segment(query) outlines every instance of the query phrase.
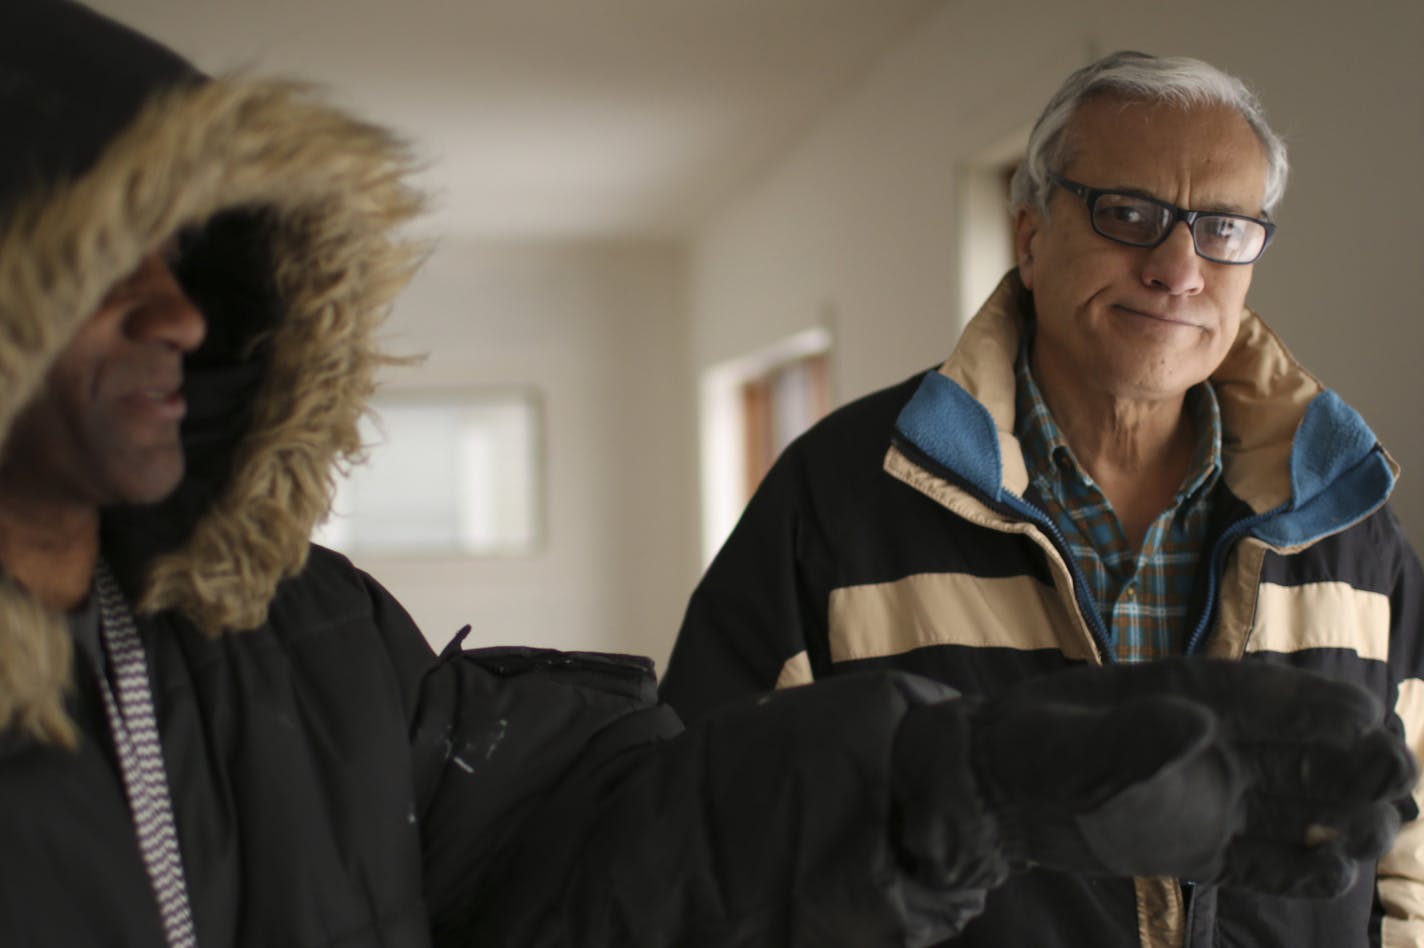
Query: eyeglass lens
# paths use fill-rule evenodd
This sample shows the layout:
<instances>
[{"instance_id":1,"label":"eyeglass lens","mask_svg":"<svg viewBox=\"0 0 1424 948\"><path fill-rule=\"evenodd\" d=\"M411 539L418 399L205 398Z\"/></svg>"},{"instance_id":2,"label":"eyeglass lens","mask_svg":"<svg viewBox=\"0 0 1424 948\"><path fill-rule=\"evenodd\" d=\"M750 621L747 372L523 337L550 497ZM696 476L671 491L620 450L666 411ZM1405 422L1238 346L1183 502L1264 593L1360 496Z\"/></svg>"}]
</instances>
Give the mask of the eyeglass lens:
<instances>
[{"instance_id":1,"label":"eyeglass lens","mask_svg":"<svg viewBox=\"0 0 1424 948\"><path fill-rule=\"evenodd\" d=\"M1098 232L1112 239L1139 246L1152 246L1160 243L1175 222L1175 215L1172 209L1147 199L1118 193L1103 193L1098 196L1093 212L1093 225ZM1257 221L1233 216L1204 214L1197 217L1191 228L1197 252L1210 259L1225 262L1239 262L1253 259L1260 254L1267 236L1266 229Z\"/></svg>"}]
</instances>

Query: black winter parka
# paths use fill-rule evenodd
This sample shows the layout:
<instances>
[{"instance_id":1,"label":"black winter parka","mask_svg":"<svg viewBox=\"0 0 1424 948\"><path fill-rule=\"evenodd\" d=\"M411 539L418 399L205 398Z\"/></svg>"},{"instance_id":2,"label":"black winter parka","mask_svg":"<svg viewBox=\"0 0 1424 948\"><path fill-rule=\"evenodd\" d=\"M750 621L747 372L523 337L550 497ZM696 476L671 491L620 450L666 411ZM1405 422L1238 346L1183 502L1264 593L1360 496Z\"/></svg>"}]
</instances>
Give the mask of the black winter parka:
<instances>
[{"instance_id":1,"label":"black winter parka","mask_svg":"<svg viewBox=\"0 0 1424 948\"><path fill-rule=\"evenodd\" d=\"M408 159L387 133L342 114L292 83L204 76L152 41L65 0L4 0L0 15L0 423L0 442L76 331L114 283L176 237L176 276L206 319L206 340L184 363L184 482L161 504L103 511L102 553L127 593L142 637L198 944L205 948L417 948L432 944L499 946L927 945L963 924L1003 872L971 793L947 815L964 822L949 860L905 859L895 828L917 817L896 794L892 738L908 708L953 697L951 689L907 676L869 676L745 703L687 733L655 700L651 670L642 660L519 649L433 654L404 611L371 578L307 538L330 504L333 470L359 456L358 423L382 358L371 339L417 255L394 236L420 205L403 183ZM67 619L0 577L0 946L158 948L163 938L91 667L75 658Z\"/></svg>"}]
</instances>

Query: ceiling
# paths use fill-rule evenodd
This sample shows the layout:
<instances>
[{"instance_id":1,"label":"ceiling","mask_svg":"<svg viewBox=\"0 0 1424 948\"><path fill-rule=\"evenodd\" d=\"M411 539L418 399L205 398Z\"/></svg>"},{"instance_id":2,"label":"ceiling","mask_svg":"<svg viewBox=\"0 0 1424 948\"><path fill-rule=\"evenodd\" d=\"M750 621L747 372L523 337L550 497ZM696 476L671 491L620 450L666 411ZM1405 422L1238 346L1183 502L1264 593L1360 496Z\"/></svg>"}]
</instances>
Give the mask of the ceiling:
<instances>
[{"instance_id":1,"label":"ceiling","mask_svg":"<svg viewBox=\"0 0 1424 948\"><path fill-rule=\"evenodd\" d=\"M661 239L683 235L785 150L894 45L949 0L241 0L89 0L91 6L157 37L212 73L243 67L317 80L338 102L403 133L425 166L421 186L435 195L431 225L438 233L500 239Z\"/></svg>"}]
</instances>

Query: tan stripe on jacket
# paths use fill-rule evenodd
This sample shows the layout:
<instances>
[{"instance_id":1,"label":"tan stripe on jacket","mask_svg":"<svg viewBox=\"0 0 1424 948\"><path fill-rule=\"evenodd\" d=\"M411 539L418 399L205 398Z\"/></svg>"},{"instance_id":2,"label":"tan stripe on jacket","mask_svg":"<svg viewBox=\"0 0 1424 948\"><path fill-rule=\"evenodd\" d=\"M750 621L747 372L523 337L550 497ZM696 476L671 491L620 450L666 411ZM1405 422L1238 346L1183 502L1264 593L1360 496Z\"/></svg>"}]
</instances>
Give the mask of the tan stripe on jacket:
<instances>
[{"instance_id":1,"label":"tan stripe on jacket","mask_svg":"<svg viewBox=\"0 0 1424 948\"><path fill-rule=\"evenodd\" d=\"M952 645L1011 648L1020 650L1059 649L1071 659L1088 659L1079 636L1069 624L1057 593L1028 575L988 578L960 573L915 574L892 582L844 587L830 592L829 621L831 659L837 662L897 655L925 646Z\"/></svg>"},{"instance_id":2,"label":"tan stripe on jacket","mask_svg":"<svg viewBox=\"0 0 1424 948\"><path fill-rule=\"evenodd\" d=\"M1288 653L1314 648L1340 648L1354 651L1363 659L1388 661L1390 606L1388 597L1380 593L1357 589L1344 582L1321 582L1295 586L1262 583L1258 592L1258 607L1255 627L1246 645L1246 652L1270 651Z\"/></svg>"},{"instance_id":3,"label":"tan stripe on jacket","mask_svg":"<svg viewBox=\"0 0 1424 948\"><path fill-rule=\"evenodd\" d=\"M1382 923L1382 948L1416 948L1424 943L1424 894L1418 880L1424 873L1424 820L1417 819L1403 827L1392 849L1379 862L1377 888L1386 915ZM1424 680L1406 679L1400 683L1395 709L1404 726L1407 743L1417 756L1424 756ZM1424 809L1424 793L1416 786L1414 800Z\"/></svg>"}]
</instances>

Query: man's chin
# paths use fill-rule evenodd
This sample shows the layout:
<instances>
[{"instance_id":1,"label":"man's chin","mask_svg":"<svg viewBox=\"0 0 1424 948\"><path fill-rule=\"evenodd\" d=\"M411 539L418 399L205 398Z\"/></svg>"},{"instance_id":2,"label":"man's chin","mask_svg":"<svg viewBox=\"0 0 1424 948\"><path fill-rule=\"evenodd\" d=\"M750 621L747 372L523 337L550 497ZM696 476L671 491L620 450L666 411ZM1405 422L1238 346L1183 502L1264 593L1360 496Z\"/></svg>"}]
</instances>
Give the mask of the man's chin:
<instances>
[{"instance_id":1,"label":"man's chin","mask_svg":"<svg viewBox=\"0 0 1424 948\"><path fill-rule=\"evenodd\" d=\"M126 506L147 506L159 503L169 498L177 489L184 477L185 469L181 453L174 452L174 456L149 458L143 463L128 466L121 470L112 472L110 494L112 504Z\"/></svg>"}]
</instances>

